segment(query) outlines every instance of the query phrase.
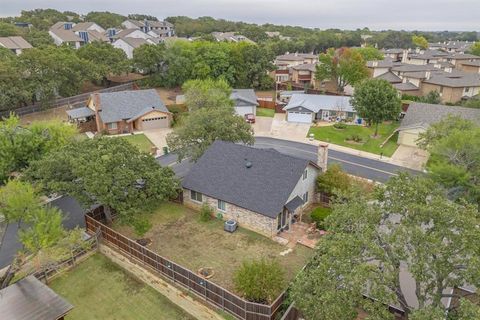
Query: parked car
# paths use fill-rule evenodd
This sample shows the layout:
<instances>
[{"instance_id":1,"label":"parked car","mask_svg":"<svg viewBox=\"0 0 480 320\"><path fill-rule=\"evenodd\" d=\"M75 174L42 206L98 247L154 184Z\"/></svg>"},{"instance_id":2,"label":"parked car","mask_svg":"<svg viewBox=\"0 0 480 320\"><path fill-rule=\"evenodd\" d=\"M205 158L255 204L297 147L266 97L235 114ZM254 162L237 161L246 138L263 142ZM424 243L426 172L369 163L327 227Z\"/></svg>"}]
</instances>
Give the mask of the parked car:
<instances>
[{"instance_id":1,"label":"parked car","mask_svg":"<svg viewBox=\"0 0 480 320\"><path fill-rule=\"evenodd\" d=\"M245 116L244 116L247 123L251 123L251 124L255 123L255 115L251 113L249 114L245 114Z\"/></svg>"}]
</instances>

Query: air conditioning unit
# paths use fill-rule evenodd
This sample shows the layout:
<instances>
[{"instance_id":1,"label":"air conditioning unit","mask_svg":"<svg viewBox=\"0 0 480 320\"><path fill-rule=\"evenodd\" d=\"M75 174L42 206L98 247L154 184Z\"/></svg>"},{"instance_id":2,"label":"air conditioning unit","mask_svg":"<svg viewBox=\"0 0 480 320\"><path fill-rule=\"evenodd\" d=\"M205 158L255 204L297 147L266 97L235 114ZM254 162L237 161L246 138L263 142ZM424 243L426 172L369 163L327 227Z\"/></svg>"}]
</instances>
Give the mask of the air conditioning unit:
<instances>
[{"instance_id":1,"label":"air conditioning unit","mask_svg":"<svg viewBox=\"0 0 480 320\"><path fill-rule=\"evenodd\" d=\"M226 221L225 220L224 226L224 230L228 232L233 233L237 228L237 222L235 220L231 219Z\"/></svg>"}]
</instances>

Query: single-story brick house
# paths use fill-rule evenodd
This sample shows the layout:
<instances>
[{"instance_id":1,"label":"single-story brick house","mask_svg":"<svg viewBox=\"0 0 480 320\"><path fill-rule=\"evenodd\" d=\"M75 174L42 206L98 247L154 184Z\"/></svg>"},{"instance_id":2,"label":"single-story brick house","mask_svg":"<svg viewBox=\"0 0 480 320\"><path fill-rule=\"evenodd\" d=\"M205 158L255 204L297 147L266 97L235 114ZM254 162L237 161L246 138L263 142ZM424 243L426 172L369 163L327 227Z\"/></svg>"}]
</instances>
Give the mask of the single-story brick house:
<instances>
[{"instance_id":1,"label":"single-story brick house","mask_svg":"<svg viewBox=\"0 0 480 320\"><path fill-rule=\"evenodd\" d=\"M465 119L470 120L480 125L480 109L435 104L419 103L415 102L410 105L402 121L400 126L397 130L399 133L398 140L398 144L408 146L416 147L419 134L426 131L431 124L438 123L444 118L449 115L459 116Z\"/></svg>"},{"instance_id":2,"label":"single-story brick house","mask_svg":"<svg viewBox=\"0 0 480 320\"><path fill-rule=\"evenodd\" d=\"M216 141L193 166L182 182L184 205L197 210L205 203L215 210L215 215L220 215L225 219L233 219L241 226L255 231L268 237L272 237L285 230L289 229L292 223L297 222L304 208L315 201L315 184L318 174L326 169L328 145L319 146L319 159L316 163L303 159L283 154L273 149L260 149L243 145L220 141Z\"/></svg>"},{"instance_id":3,"label":"single-story brick house","mask_svg":"<svg viewBox=\"0 0 480 320\"><path fill-rule=\"evenodd\" d=\"M349 119L353 121L357 120L357 114L350 102L351 97L345 96L317 95L318 94L293 94L288 103L283 109L287 114L286 118L288 122L307 123L311 123L315 120L336 121L342 119Z\"/></svg>"},{"instance_id":4,"label":"single-story brick house","mask_svg":"<svg viewBox=\"0 0 480 320\"><path fill-rule=\"evenodd\" d=\"M138 90L103 93L96 93L92 94L87 102L87 106L66 111L70 120L77 121L84 121L95 120L97 131L112 134L130 133L137 131L160 128L166 128L170 127L172 119L172 115L168 110L155 89L149 89L147 90Z\"/></svg>"}]
</instances>

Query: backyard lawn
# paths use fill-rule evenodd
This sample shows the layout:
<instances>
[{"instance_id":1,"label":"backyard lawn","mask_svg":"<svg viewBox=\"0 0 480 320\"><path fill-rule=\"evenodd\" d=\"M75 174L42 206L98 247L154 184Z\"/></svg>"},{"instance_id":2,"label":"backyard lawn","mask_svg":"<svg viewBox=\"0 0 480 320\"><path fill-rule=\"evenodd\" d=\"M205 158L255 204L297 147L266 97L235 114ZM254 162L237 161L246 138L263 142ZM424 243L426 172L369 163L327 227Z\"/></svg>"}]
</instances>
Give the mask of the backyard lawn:
<instances>
[{"instance_id":1,"label":"backyard lawn","mask_svg":"<svg viewBox=\"0 0 480 320\"><path fill-rule=\"evenodd\" d=\"M217 219L207 222L200 222L198 213L181 205L172 203L164 203L148 218L152 224L153 228L142 237L151 238L152 244L148 248L196 273L200 267L213 267L215 274L210 280L233 292L232 277L236 269L246 260L262 258L275 259L280 263L286 272L287 280L291 280L306 263L308 259L314 252L310 249L299 244L289 253L282 256L280 253L286 251L288 248L277 243L270 239L251 231L241 228L233 233L228 233L223 230L223 222ZM130 227L118 225L114 227L124 234L132 238L137 238Z\"/></svg>"},{"instance_id":2,"label":"backyard lawn","mask_svg":"<svg viewBox=\"0 0 480 320\"><path fill-rule=\"evenodd\" d=\"M316 140L319 140L359 150L377 154L383 153L384 156L390 157L394 153L398 146L397 143L398 134L396 134L390 138L388 142L383 147L379 147L392 133L398 126L397 121L390 124L383 124L379 125L379 137L373 139L372 137L376 128L356 125L349 125L344 129L337 129L332 126L317 127L313 126L310 129L308 134L313 133ZM359 142L348 141L352 135L359 135L363 141Z\"/></svg>"},{"instance_id":3,"label":"backyard lawn","mask_svg":"<svg viewBox=\"0 0 480 320\"><path fill-rule=\"evenodd\" d=\"M151 148L153 145L151 141L143 134L136 134L134 135L133 135L124 136L120 137L128 141L135 146L141 151L149 153L151 152Z\"/></svg>"},{"instance_id":4,"label":"backyard lawn","mask_svg":"<svg viewBox=\"0 0 480 320\"><path fill-rule=\"evenodd\" d=\"M174 319L193 320L193 318L152 288L125 272L101 254L95 254L70 271L53 280L50 286L53 290L74 305L74 309L69 313L67 318L71 320L90 319L142 319L146 320L155 319L161 319L165 320Z\"/></svg>"},{"instance_id":5,"label":"backyard lawn","mask_svg":"<svg viewBox=\"0 0 480 320\"><path fill-rule=\"evenodd\" d=\"M256 109L256 116L270 117L274 117L275 110L266 108L262 108L258 107Z\"/></svg>"}]
</instances>

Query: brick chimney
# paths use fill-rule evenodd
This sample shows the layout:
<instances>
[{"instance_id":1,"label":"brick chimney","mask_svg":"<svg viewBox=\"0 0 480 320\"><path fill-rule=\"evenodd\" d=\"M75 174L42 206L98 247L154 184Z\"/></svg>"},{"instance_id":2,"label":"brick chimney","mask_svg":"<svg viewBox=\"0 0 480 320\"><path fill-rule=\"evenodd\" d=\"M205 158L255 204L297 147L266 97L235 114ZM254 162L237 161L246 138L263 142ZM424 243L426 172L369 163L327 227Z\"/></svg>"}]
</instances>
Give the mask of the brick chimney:
<instances>
[{"instance_id":1,"label":"brick chimney","mask_svg":"<svg viewBox=\"0 0 480 320\"><path fill-rule=\"evenodd\" d=\"M328 158L328 146L330 146L326 143L320 143L318 147L317 154L317 164L322 170L322 172L325 172L327 170Z\"/></svg>"}]
</instances>

